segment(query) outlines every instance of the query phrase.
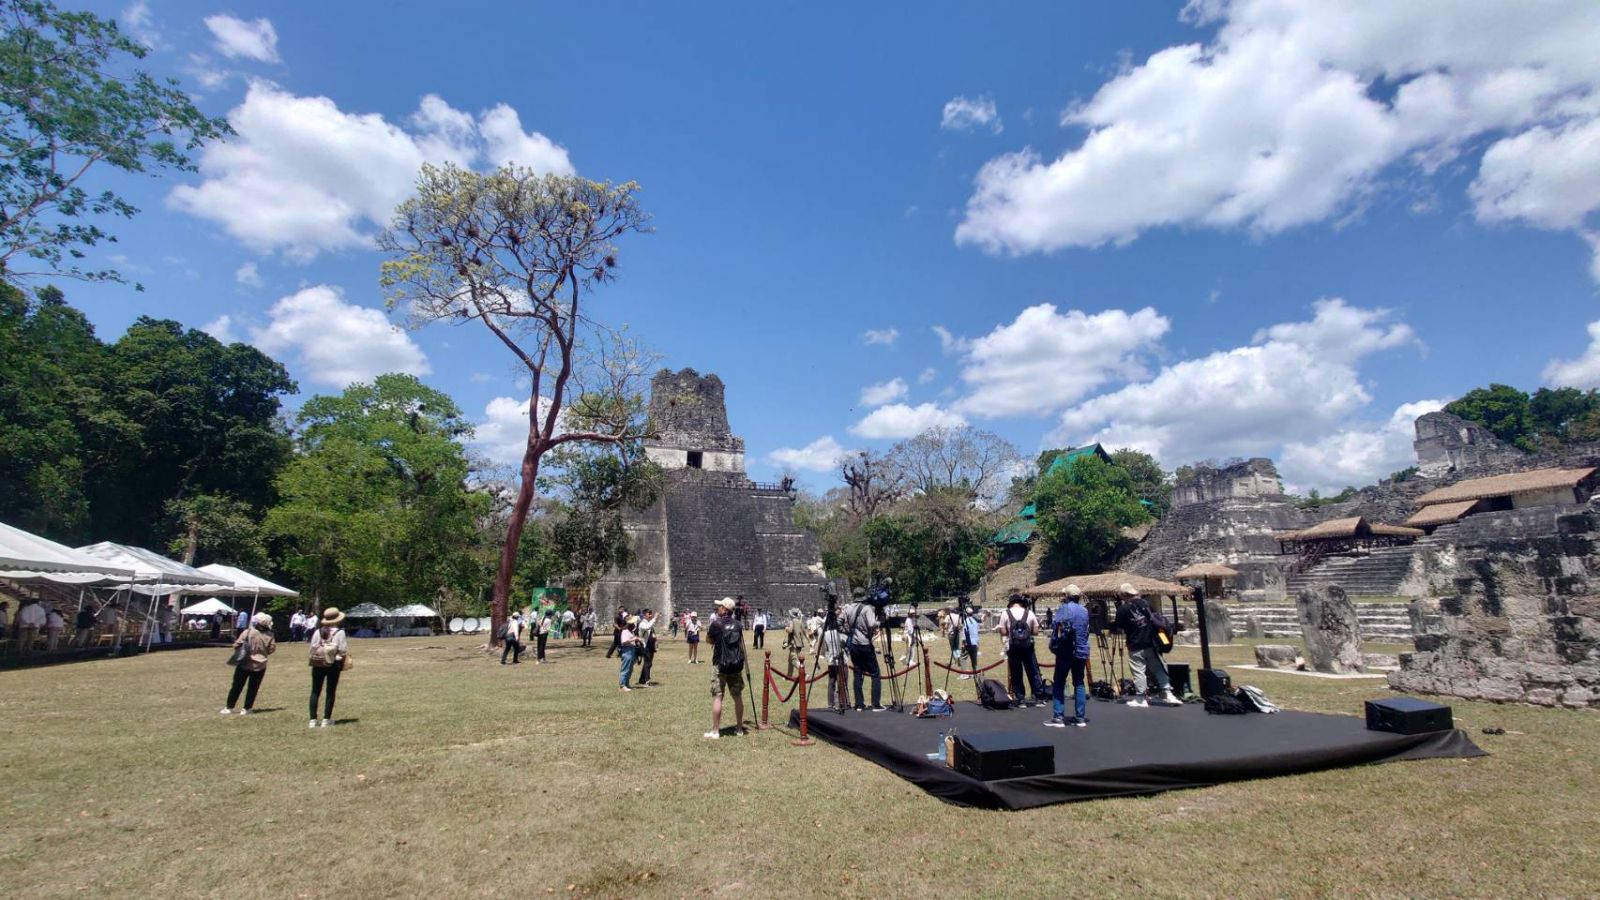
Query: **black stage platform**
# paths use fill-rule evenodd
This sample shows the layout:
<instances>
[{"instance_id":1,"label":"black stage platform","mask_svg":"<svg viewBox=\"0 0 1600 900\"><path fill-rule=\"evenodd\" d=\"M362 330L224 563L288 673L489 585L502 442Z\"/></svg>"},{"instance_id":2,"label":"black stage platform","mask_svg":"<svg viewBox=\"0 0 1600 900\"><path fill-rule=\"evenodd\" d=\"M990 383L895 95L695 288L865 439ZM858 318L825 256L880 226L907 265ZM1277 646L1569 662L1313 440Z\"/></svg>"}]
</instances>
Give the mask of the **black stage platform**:
<instances>
[{"instance_id":1,"label":"black stage platform","mask_svg":"<svg viewBox=\"0 0 1600 900\"><path fill-rule=\"evenodd\" d=\"M1394 760L1487 756L1460 730L1408 736L1366 730L1364 718L1290 711L1275 714L1213 715L1200 706L1129 708L1119 703L1091 702L1089 727L1046 728L1050 708L987 710L973 702L960 702L953 718L921 719L891 711L840 714L829 709L813 710L808 723L812 735L876 762L940 798L959 805L1014 810L1087 799L1142 794ZM1024 731L1055 747L1055 775L982 782L925 757L938 749L938 733L953 728L963 735L992 731ZM798 712L793 712L789 724L798 729Z\"/></svg>"}]
</instances>

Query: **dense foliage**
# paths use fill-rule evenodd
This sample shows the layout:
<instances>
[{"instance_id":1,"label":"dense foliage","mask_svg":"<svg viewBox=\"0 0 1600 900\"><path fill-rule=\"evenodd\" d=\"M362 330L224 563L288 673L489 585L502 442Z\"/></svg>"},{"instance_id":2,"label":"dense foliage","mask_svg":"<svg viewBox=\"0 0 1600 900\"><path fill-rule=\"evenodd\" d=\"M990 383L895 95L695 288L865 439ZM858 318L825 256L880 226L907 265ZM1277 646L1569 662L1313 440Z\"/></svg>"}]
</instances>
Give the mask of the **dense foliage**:
<instances>
[{"instance_id":1,"label":"dense foliage","mask_svg":"<svg viewBox=\"0 0 1600 900\"><path fill-rule=\"evenodd\" d=\"M1497 383L1471 391L1444 407L1444 411L1483 426L1502 440L1527 451L1556 448L1569 443L1600 441L1600 391L1571 388L1540 388L1531 395L1511 386Z\"/></svg>"},{"instance_id":2,"label":"dense foliage","mask_svg":"<svg viewBox=\"0 0 1600 900\"><path fill-rule=\"evenodd\" d=\"M1124 551L1126 541L1121 530L1147 522L1153 514L1140 502L1140 483L1128 469L1095 456L1087 456L1040 476L1034 494L1039 532L1055 561L1063 571L1070 573L1093 573L1102 570Z\"/></svg>"}]
</instances>

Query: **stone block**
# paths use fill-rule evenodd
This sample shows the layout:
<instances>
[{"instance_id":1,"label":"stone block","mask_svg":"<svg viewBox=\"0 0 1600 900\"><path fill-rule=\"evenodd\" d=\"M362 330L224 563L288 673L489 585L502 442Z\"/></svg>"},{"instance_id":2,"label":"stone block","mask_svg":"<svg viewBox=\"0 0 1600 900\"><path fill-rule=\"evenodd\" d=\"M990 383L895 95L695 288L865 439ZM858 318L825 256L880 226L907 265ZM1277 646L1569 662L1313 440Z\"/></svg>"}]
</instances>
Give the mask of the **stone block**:
<instances>
[{"instance_id":1,"label":"stone block","mask_svg":"<svg viewBox=\"0 0 1600 900\"><path fill-rule=\"evenodd\" d=\"M1265 669L1294 669L1298 665L1299 655L1295 647L1288 645L1275 645L1264 644L1255 646L1255 653L1257 665Z\"/></svg>"},{"instance_id":2,"label":"stone block","mask_svg":"<svg viewBox=\"0 0 1600 900\"><path fill-rule=\"evenodd\" d=\"M1307 664L1315 671L1332 674L1351 674L1361 672L1363 664L1359 623L1355 609L1342 588L1336 585L1320 586L1302 589L1297 599L1297 608L1306 650Z\"/></svg>"},{"instance_id":3,"label":"stone block","mask_svg":"<svg viewBox=\"0 0 1600 900\"><path fill-rule=\"evenodd\" d=\"M1246 636L1250 638L1260 638L1264 637L1264 628L1258 615L1248 615L1245 620L1245 628Z\"/></svg>"},{"instance_id":4,"label":"stone block","mask_svg":"<svg viewBox=\"0 0 1600 900\"><path fill-rule=\"evenodd\" d=\"M1400 663L1398 657L1394 655L1378 653L1363 653L1363 665L1366 670L1379 669L1390 669L1398 667Z\"/></svg>"}]
</instances>

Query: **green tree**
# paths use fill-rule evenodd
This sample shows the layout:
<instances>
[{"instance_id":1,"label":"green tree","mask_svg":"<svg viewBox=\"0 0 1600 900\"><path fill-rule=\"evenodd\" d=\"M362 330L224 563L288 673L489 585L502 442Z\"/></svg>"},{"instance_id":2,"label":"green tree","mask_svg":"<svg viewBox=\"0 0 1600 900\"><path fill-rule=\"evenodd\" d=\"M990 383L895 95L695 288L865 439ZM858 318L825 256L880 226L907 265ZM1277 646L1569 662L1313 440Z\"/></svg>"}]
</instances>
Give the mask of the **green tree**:
<instances>
[{"instance_id":1,"label":"green tree","mask_svg":"<svg viewBox=\"0 0 1600 900\"><path fill-rule=\"evenodd\" d=\"M1048 545L1050 554L1065 571L1072 574L1089 574L1098 572L1117 557L1124 544L1122 529L1144 523L1151 515L1140 502L1137 483L1127 470L1096 457L1084 457L1070 466L1060 468L1041 477L1035 492L1038 528Z\"/></svg>"},{"instance_id":2,"label":"green tree","mask_svg":"<svg viewBox=\"0 0 1600 900\"><path fill-rule=\"evenodd\" d=\"M970 592L984 572L985 541L996 525L996 517L976 509L966 486L939 488L910 497L889 512L866 521L862 527L872 562L872 577L893 576L897 599L924 602Z\"/></svg>"},{"instance_id":3,"label":"green tree","mask_svg":"<svg viewBox=\"0 0 1600 900\"><path fill-rule=\"evenodd\" d=\"M494 584L491 635L498 635L507 615L508 600L523 531L534 502L543 455L568 443L623 443L636 438L646 364L652 362L622 333L601 327L587 306L597 288L614 278L618 260L615 240L626 233L648 231L648 217L636 201L637 184L612 185L577 177L546 175L509 165L486 175L448 165L442 168L423 165L415 196L402 204L378 243L391 257L382 264L380 280L391 308L409 308L413 323L479 321L527 371L530 383L529 428Z\"/></svg>"},{"instance_id":4,"label":"green tree","mask_svg":"<svg viewBox=\"0 0 1600 900\"><path fill-rule=\"evenodd\" d=\"M81 268L86 248L115 239L89 217L134 216L139 210L112 190L89 188L91 174L108 167L132 174L158 169L194 170L189 154L204 143L232 133L225 120L204 116L174 80L159 81L143 71L127 71L130 62L145 57L147 49L120 32L115 23L86 12L62 12L47 0L0 0L0 278L13 279L47 273L89 280L123 281L116 270Z\"/></svg>"},{"instance_id":5,"label":"green tree","mask_svg":"<svg viewBox=\"0 0 1600 900\"><path fill-rule=\"evenodd\" d=\"M1509 386L1495 383L1488 387L1475 389L1445 406L1443 411L1483 426L1503 441L1529 451L1535 449L1533 420L1529 408L1528 394Z\"/></svg>"},{"instance_id":6,"label":"green tree","mask_svg":"<svg viewBox=\"0 0 1600 900\"><path fill-rule=\"evenodd\" d=\"M174 522L176 536L167 544L167 551L181 562L196 566L219 562L253 571L265 568L268 562L267 553L260 527L258 510L237 497L206 493L169 500L164 509Z\"/></svg>"},{"instance_id":7,"label":"green tree","mask_svg":"<svg viewBox=\"0 0 1600 900\"><path fill-rule=\"evenodd\" d=\"M452 400L408 375L381 375L371 384L354 384L338 396L316 396L306 402L298 416L299 452L277 480L283 500L267 514L266 529L286 542L283 563L319 601L348 604L368 600L388 605L435 600L443 591L470 592L479 574L473 555L478 519L488 512L489 496L467 487L468 461L460 440L471 435L471 427Z\"/></svg>"},{"instance_id":8,"label":"green tree","mask_svg":"<svg viewBox=\"0 0 1600 900\"><path fill-rule=\"evenodd\" d=\"M636 451L626 454L601 450L562 450L550 462L555 472L549 480L564 496L558 512L546 520L544 533L547 572L560 575L571 588L587 589L609 569L626 567L632 555L624 524L625 512L646 509L659 499L664 487L663 470Z\"/></svg>"},{"instance_id":9,"label":"green tree","mask_svg":"<svg viewBox=\"0 0 1600 900\"><path fill-rule=\"evenodd\" d=\"M1533 428L1541 436L1560 442L1569 440L1572 426L1582 422L1600 410L1600 392L1592 390L1585 392L1572 387L1555 388L1542 388L1534 392L1529 399L1528 411Z\"/></svg>"},{"instance_id":10,"label":"green tree","mask_svg":"<svg viewBox=\"0 0 1600 900\"><path fill-rule=\"evenodd\" d=\"M1120 449L1111 453L1112 461L1129 474L1134 484L1134 490L1137 496L1148 503L1147 509L1157 518L1164 516L1170 506L1173 481L1151 454L1131 449Z\"/></svg>"}]
</instances>

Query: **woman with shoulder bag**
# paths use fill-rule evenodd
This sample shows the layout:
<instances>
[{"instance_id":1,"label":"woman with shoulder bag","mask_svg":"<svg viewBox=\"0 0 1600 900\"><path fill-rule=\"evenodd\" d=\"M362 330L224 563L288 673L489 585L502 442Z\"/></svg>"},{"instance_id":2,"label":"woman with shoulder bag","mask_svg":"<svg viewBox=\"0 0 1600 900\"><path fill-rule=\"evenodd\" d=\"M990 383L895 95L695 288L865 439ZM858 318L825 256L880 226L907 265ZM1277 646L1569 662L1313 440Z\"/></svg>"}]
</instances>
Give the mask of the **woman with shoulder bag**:
<instances>
[{"instance_id":1,"label":"woman with shoulder bag","mask_svg":"<svg viewBox=\"0 0 1600 900\"><path fill-rule=\"evenodd\" d=\"M235 664L231 687L225 705L220 711L220 715L229 715L243 692L245 701L240 716L251 714L267 665L267 659L275 650L275 639L272 634L273 620L267 613L261 612L252 617L249 627L234 641L235 653L240 658Z\"/></svg>"},{"instance_id":2,"label":"woman with shoulder bag","mask_svg":"<svg viewBox=\"0 0 1600 900\"><path fill-rule=\"evenodd\" d=\"M326 728L333 724L332 713L334 708L338 684L342 670L350 667L347 636L341 626L346 616L334 606L324 610L318 627L314 630L310 639L310 659L312 684L309 707L310 729L319 727L317 715L318 699L326 688L326 695L320 727Z\"/></svg>"}]
</instances>

